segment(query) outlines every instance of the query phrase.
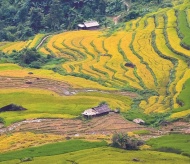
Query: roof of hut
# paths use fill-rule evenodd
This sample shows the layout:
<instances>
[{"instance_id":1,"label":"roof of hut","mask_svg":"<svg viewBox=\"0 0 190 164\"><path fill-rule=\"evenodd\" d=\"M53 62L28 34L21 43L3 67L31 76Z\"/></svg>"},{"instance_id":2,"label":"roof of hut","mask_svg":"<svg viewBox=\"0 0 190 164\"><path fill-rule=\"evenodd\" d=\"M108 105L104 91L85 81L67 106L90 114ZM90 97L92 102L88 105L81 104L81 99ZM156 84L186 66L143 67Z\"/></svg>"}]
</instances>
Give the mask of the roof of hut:
<instances>
[{"instance_id":1,"label":"roof of hut","mask_svg":"<svg viewBox=\"0 0 190 164\"><path fill-rule=\"evenodd\" d=\"M92 108L97 112L95 113L100 114L110 112L110 109L108 105L107 104L103 104L101 105L100 105L96 107Z\"/></svg>"},{"instance_id":2,"label":"roof of hut","mask_svg":"<svg viewBox=\"0 0 190 164\"><path fill-rule=\"evenodd\" d=\"M96 115L96 111L92 109L89 109L85 110L82 114L87 116L91 116Z\"/></svg>"},{"instance_id":3,"label":"roof of hut","mask_svg":"<svg viewBox=\"0 0 190 164\"><path fill-rule=\"evenodd\" d=\"M94 27L99 26L99 23L96 21L86 21L88 22L84 22L85 27L89 28L90 27Z\"/></svg>"}]
</instances>

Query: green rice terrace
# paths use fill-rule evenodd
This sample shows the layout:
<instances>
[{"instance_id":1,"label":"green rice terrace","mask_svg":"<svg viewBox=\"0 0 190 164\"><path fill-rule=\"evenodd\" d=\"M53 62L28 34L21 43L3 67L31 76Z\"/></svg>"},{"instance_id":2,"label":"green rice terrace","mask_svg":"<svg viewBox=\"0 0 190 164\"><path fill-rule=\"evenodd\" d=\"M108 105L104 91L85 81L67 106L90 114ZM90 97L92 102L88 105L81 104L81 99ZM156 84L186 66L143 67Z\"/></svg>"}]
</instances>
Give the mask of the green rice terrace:
<instances>
[{"instance_id":1,"label":"green rice terrace","mask_svg":"<svg viewBox=\"0 0 190 164\"><path fill-rule=\"evenodd\" d=\"M164 7L128 21L120 23L110 28L99 28L95 30L72 30L54 33L40 33L23 41L0 41L0 164L32 163L37 164L59 163L70 164L87 164L91 163L98 164L131 164L135 163L158 164L190 164L190 42L190 0L173 1L171 6Z\"/></svg>"}]
</instances>

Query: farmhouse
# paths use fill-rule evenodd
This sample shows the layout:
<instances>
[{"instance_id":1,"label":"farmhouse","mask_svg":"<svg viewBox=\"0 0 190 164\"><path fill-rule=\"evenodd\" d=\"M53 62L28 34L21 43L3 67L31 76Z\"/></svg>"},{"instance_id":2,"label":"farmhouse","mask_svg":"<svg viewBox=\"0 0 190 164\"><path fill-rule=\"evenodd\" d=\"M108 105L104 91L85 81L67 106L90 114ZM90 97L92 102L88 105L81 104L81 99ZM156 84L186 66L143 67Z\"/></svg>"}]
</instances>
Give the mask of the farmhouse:
<instances>
[{"instance_id":1,"label":"farmhouse","mask_svg":"<svg viewBox=\"0 0 190 164\"><path fill-rule=\"evenodd\" d=\"M103 104L101 105L100 105L96 107L89 109L85 110L82 114L83 116L88 117L98 116L107 114L111 111L108 105L107 104Z\"/></svg>"},{"instance_id":2,"label":"farmhouse","mask_svg":"<svg viewBox=\"0 0 190 164\"><path fill-rule=\"evenodd\" d=\"M87 21L82 24L78 24L78 29L89 30L94 30L98 29L100 25L99 24L97 21L92 21L94 20L90 21Z\"/></svg>"}]
</instances>

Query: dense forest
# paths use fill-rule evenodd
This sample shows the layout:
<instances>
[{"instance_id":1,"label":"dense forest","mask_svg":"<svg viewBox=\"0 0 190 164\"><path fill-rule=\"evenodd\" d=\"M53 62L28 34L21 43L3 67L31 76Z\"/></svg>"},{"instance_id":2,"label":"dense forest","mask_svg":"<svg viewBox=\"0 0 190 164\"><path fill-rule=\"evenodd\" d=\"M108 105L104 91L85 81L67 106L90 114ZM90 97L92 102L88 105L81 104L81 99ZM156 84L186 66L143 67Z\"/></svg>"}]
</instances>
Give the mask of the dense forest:
<instances>
[{"instance_id":1,"label":"dense forest","mask_svg":"<svg viewBox=\"0 0 190 164\"><path fill-rule=\"evenodd\" d=\"M19 40L23 40L37 33L49 32L63 30L68 30L75 29L77 24L87 20L94 19L98 20L102 26L109 26L109 18L118 15L122 14L124 22L125 21L147 13L148 12L154 9L150 6L156 6L155 4L163 5L161 1L167 1L161 0L111 0L0 0L0 41L4 41L8 40L10 41ZM166 5L162 7L168 7ZM130 11L128 10L130 7Z\"/></svg>"}]
</instances>

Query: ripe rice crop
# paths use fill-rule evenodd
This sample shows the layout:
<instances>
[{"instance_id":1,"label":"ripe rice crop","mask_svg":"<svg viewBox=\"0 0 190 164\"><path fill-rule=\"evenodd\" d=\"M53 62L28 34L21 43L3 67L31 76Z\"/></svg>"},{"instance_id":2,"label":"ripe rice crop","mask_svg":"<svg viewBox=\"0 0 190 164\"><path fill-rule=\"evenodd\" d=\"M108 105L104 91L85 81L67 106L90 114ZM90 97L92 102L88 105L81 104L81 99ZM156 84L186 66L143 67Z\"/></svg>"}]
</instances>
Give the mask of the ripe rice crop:
<instances>
[{"instance_id":1,"label":"ripe rice crop","mask_svg":"<svg viewBox=\"0 0 190 164\"><path fill-rule=\"evenodd\" d=\"M1 153L14 150L21 149L33 146L41 145L42 144L46 144L51 142L55 142L59 140L63 140L64 138L64 136L48 134L36 134L29 132L19 132L21 133L17 133L9 134L10 135L5 134L0 136L0 145L1 145L0 149L0 153Z\"/></svg>"},{"instance_id":2,"label":"ripe rice crop","mask_svg":"<svg viewBox=\"0 0 190 164\"><path fill-rule=\"evenodd\" d=\"M11 46L7 46L7 47L2 49L3 52L8 53L12 53L13 50L18 51L19 51L25 48L27 44L27 40L26 42L22 41L23 42L15 42L11 44L9 45Z\"/></svg>"},{"instance_id":3,"label":"ripe rice crop","mask_svg":"<svg viewBox=\"0 0 190 164\"><path fill-rule=\"evenodd\" d=\"M180 45L181 41L179 37L178 36L176 29L174 27L176 26L172 27L170 27L171 24L174 25L176 24L177 17L176 19L175 15L175 11L172 9L167 12L167 16L168 22L171 22L166 26L171 28L168 28L166 29L169 42L169 43L174 50L187 56L190 57L190 51L186 49L185 49Z\"/></svg>"},{"instance_id":4,"label":"ripe rice crop","mask_svg":"<svg viewBox=\"0 0 190 164\"><path fill-rule=\"evenodd\" d=\"M45 34L37 34L29 45L28 48L35 48L40 42L43 38L44 38Z\"/></svg>"},{"instance_id":5,"label":"ripe rice crop","mask_svg":"<svg viewBox=\"0 0 190 164\"><path fill-rule=\"evenodd\" d=\"M51 53L47 51L45 47L41 47L41 49L40 47L38 51L46 55L50 54Z\"/></svg>"}]
</instances>

